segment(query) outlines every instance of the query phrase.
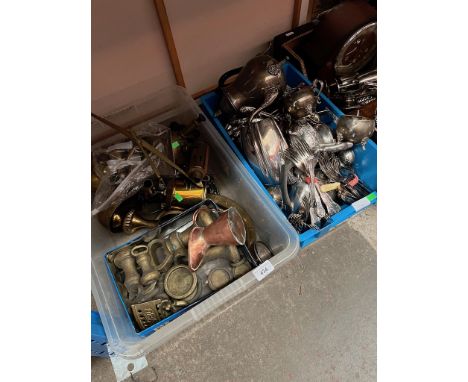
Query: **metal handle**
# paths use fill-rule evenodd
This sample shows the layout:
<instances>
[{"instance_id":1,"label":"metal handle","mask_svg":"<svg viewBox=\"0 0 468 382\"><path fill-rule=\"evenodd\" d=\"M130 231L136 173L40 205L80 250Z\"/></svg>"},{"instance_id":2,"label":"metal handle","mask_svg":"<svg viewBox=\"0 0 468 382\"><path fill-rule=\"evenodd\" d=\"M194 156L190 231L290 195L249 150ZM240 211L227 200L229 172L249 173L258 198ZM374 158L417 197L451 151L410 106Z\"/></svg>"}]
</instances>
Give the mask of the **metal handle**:
<instances>
[{"instance_id":1,"label":"metal handle","mask_svg":"<svg viewBox=\"0 0 468 382\"><path fill-rule=\"evenodd\" d=\"M278 96L279 94L279 89L277 88L269 88L265 95L264 101L260 107L255 110L252 114L249 119L249 123L252 123L254 118L262 111L273 103Z\"/></svg>"},{"instance_id":2,"label":"metal handle","mask_svg":"<svg viewBox=\"0 0 468 382\"><path fill-rule=\"evenodd\" d=\"M283 200L284 204L290 208L292 211L293 207L293 204L289 196L288 185L287 187L288 174L290 170L294 167L294 165L291 161L287 160L281 169L280 180L280 186Z\"/></svg>"},{"instance_id":3,"label":"metal handle","mask_svg":"<svg viewBox=\"0 0 468 382\"><path fill-rule=\"evenodd\" d=\"M312 87L317 90L316 98L317 96L318 98L323 90L324 86L324 82L320 80L316 79L315 79L312 84Z\"/></svg>"},{"instance_id":4,"label":"metal handle","mask_svg":"<svg viewBox=\"0 0 468 382\"><path fill-rule=\"evenodd\" d=\"M321 144L317 147L316 151L319 152L335 152L345 150L351 148L354 144L350 142L342 142L340 143Z\"/></svg>"},{"instance_id":5,"label":"metal handle","mask_svg":"<svg viewBox=\"0 0 468 382\"><path fill-rule=\"evenodd\" d=\"M239 67L230 70L226 72L222 75L221 76L218 81L218 88L220 89L225 86L226 85L224 85L228 78L229 78L235 75L239 74L243 67Z\"/></svg>"}]
</instances>

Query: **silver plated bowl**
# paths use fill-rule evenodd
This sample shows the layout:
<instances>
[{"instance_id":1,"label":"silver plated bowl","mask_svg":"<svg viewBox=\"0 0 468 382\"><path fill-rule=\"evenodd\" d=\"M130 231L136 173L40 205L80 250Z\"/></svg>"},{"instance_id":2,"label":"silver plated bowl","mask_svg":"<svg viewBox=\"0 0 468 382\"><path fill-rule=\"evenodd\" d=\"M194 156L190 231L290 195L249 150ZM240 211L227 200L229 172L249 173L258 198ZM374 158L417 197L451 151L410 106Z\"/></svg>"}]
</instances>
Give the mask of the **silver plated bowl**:
<instances>
[{"instance_id":1,"label":"silver plated bowl","mask_svg":"<svg viewBox=\"0 0 468 382\"><path fill-rule=\"evenodd\" d=\"M273 186L279 184L283 152L287 149L288 145L276 121L272 118L265 118L242 129L241 136L242 147L248 161L256 174L265 186Z\"/></svg>"},{"instance_id":2,"label":"silver plated bowl","mask_svg":"<svg viewBox=\"0 0 468 382\"><path fill-rule=\"evenodd\" d=\"M361 143L365 144L372 135L375 129L375 120L360 116L350 115L343 115L338 119L336 133L337 131L337 137L339 142L345 141L355 143Z\"/></svg>"}]
</instances>

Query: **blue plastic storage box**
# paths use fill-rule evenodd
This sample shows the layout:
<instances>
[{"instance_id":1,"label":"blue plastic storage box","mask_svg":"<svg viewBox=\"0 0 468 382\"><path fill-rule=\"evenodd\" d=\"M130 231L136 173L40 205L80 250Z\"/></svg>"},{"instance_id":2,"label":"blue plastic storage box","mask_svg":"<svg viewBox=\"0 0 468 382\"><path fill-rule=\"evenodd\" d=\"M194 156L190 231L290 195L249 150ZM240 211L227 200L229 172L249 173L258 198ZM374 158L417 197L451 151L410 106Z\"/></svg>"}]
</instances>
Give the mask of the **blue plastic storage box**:
<instances>
[{"instance_id":1,"label":"blue plastic storage box","mask_svg":"<svg viewBox=\"0 0 468 382\"><path fill-rule=\"evenodd\" d=\"M360 179L371 192L368 196L350 205L344 205L341 211L331 217L323 228L319 230L313 229L308 230L299 235L301 248L310 244L338 225L344 222L359 211L368 206L377 202L377 146L373 141L369 140L364 150L361 145L354 145L355 158L355 162L354 166L357 174ZM221 122L215 115L217 111L220 98L220 94L216 92L211 92L201 97L202 107L217 129L258 184L263 191L271 198L268 192L254 172L242 153L237 147L226 131ZM323 113L322 121L335 131L336 127L335 120L344 114L325 95L320 94L321 103L317 107L318 111L328 109L330 113ZM283 64L283 70L285 74L288 86L294 87L302 83L311 84L310 80L304 77L291 63L287 62ZM334 115L333 119L330 114Z\"/></svg>"},{"instance_id":2,"label":"blue plastic storage box","mask_svg":"<svg viewBox=\"0 0 468 382\"><path fill-rule=\"evenodd\" d=\"M91 356L100 357L104 357L108 358L109 354L107 346L107 337L104 330L98 311L91 311Z\"/></svg>"}]
</instances>

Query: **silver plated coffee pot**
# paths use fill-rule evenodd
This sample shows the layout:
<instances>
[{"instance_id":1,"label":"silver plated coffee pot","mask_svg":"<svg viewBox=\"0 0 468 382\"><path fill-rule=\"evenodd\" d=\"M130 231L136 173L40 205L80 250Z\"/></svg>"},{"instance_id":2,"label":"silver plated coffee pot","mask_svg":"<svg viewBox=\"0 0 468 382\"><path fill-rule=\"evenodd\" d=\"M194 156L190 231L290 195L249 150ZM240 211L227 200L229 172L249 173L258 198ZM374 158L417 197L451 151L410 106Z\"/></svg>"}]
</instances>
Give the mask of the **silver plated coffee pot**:
<instances>
[{"instance_id":1,"label":"silver plated coffee pot","mask_svg":"<svg viewBox=\"0 0 468 382\"><path fill-rule=\"evenodd\" d=\"M241 107L246 106L250 106L256 108L260 107L266 100L268 94L275 93L272 101L270 96L267 102L271 102L283 93L286 87L286 83L285 76L278 61L267 55L259 55L250 60L244 67L231 70L221 76L218 83L220 89L223 94L219 106L223 113L230 116L241 112ZM228 78L238 73L237 77L232 84L225 86L224 83Z\"/></svg>"}]
</instances>

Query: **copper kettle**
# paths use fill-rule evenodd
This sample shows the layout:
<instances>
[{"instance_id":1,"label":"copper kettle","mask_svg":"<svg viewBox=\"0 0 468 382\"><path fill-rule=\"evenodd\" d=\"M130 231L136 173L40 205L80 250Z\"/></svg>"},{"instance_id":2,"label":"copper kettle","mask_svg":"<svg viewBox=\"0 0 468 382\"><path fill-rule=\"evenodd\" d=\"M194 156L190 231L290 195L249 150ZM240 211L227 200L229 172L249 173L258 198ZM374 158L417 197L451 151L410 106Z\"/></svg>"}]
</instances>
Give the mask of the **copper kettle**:
<instances>
[{"instance_id":1,"label":"copper kettle","mask_svg":"<svg viewBox=\"0 0 468 382\"><path fill-rule=\"evenodd\" d=\"M234 69L227 72L220 77L218 84L222 94L219 106L222 112L228 115L238 114L241 110L241 107L246 106L257 108L261 106L267 101L270 104L280 95L284 92L286 85L285 76L278 61L267 55L260 55L253 58L243 67ZM225 86L224 84L227 79L235 74L239 74L232 84ZM269 97L273 91L277 95L274 97Z\"/></svg>"}]
</instances>

